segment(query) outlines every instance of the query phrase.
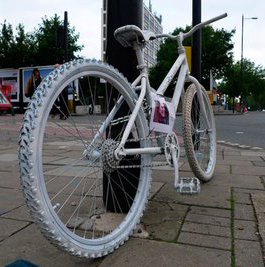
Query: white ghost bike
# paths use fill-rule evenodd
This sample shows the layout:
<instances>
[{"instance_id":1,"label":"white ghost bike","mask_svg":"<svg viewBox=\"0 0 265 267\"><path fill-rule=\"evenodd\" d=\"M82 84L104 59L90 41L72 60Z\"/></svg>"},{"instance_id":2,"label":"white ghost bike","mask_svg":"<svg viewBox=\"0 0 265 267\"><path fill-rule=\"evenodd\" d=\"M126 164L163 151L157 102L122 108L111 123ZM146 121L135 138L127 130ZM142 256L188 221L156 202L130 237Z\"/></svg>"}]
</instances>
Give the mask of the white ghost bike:
<instances>
[{"instance_id":1,"label":"white ghost bike","mask_svg":"<svg viewBox=\"0 0 265 267\"><path fill-rule=\"evenodd\" d=\"M138 61L139 76L131 85L118 70L100 61L80 59L64 64L53 70L43 81L35 92L24 116L19 143L20 174L27 205L35 222L39 225L44 236L61 249L73 255L90 258L100 257L112 252L125 242L133 232L140 220L146 207L148 196L150 190L152 169L157 163L153 160L156 155L165 155L165 163L174 166L175 180L174 185L177 191L184 194L192 194L200 192L200 181L207 182L213 177L216 161L216 132L213 114L206 92L195 78L190 75L184 48L182 44L183 40L205 25L225 17L225 13L196 26L187 33L180 33L176 36L167 34L157 35L151 32L144 31L133 25L124 26L115 31L115 37L123 46L131 47L135 50ZM172 131L165 134L154 134L150 126L153 112L152 105L153 94L163 96L172 80L176 81L174 93L171 102L175 112L183 95L183 137L187 158L196 178L182 178L178 176L179 143L176 134ZM143 57L143 47L152 39L166 37L176 41L179 55L163 82L156 91L150 87L147 69ZM60 95L71 87L74 91L76 100L79 104L73 110ZM58 99L65 105L66 109L58 107ZM184 91L185 82L190 82L188 89ZM59 120L56 113L66 120Z\"/></svg>"}]
</instances>

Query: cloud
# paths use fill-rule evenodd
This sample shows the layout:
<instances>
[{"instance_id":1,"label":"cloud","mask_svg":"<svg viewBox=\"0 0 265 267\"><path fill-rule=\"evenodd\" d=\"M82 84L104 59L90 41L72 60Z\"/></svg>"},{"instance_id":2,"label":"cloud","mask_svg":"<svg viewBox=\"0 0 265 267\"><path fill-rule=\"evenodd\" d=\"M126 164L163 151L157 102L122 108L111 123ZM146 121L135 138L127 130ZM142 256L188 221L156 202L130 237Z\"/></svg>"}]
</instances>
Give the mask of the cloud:
<instances>
[{"instance_id":1,"label":"cloud","mask_svg":"<svg viewBox=\"0 0 265 267\"><path fill-rule=\"evenodd\" d=\"M102 0L44 0L36 0L33 2L30 0L17 0L7 1L1 0L0 20L1 24L6 18L14 27L20 23L24 24L26 31L31 31L41 23L41 18L45 16L52 17L56 12L62 19L64 15L64 11L68 11L68 15L71 26L75 26L76 32L80 33L79 44L83 44L85 47L81 54L88 57L100 58L101 52L101 10ZM202 19L205 20L225 12L229 13L229 17L213 24L213 28L224 28L228 30L237 29L236 33L233 39L235 45L234 52L236 59L240 59L241 43L241 18L243 13L247 17L257 16L258 20L253 21L245 20L244 41L244 55L255 63L265 65L265 42L263 36L265 36L264 18L265 0L256 0L254 5L252 0L214 0L204 0L202 3ZM177 0L151 0L153 9L163 16L163 24L164 32L171 32L177 27L184 27L191 24L192 20L192 0L185 1ZM150 0L143 0L148 5Z\"/></svg>"}]
</instances>

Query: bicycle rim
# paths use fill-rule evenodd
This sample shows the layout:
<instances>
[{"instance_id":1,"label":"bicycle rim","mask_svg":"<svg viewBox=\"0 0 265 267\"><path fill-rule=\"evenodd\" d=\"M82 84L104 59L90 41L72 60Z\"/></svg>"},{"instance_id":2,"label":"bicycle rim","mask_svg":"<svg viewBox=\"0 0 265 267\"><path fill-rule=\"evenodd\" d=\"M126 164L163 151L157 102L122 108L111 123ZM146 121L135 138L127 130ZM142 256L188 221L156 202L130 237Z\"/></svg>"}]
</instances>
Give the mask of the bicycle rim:
<instances>
[{"instance_id":1,"label":"bicycle rim","mask_svg":"<svg viewBox=\"0 0 265 267\"><path fill-rule=\"evenodd\" d=\"M146 204L149 191L151 170L147 167L138 167L150 165L151 156L147 155L135 157L128 157L118 162L113 158L113 152L120 140L134 106L135 95L125 78L113 68L100 62L79 60L63 65L48 76L39 87L35 93L25 117L20 139L20 163L21 177L27 202L35 220L39 223L45 236L60 248L71 254L83 257L100 257L111 252L125 241L131 235L142 215ZM127 147L133 146L144 147L150 144L144 138L147 134L147 126L142 109L138 115ZM63 95L68 87L74 87L74 94L79 103L73 111ZM119 112L113 117L104 131L98 131L115 105L119 105L119 110L127 110L121 117Z\"/></svg>"}]
</instances>

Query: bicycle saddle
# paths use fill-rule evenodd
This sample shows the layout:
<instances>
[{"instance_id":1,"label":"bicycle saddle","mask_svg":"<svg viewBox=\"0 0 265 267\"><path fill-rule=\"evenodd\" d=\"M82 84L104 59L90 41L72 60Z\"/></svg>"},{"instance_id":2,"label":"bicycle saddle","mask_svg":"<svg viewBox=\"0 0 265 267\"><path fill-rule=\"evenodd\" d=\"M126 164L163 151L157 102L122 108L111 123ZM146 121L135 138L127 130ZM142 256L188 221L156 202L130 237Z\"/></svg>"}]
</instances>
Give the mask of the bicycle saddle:
<instances>
[{"instance_id":1,"label":"bicycle saddle","mask_svg":"<svg viewBox=\"0 0 265 267\"><path fill-rule=\"evenodd\" d=\"M119 43L125 47L133 47L135 43L141 47L145 46L145 45L147 41L156 39L156 35L152 32L150 31L142 30L138 27L134 25L127 25L119 28L115 30L114 35L114 36Z\"/></svg>"}]
</instances>

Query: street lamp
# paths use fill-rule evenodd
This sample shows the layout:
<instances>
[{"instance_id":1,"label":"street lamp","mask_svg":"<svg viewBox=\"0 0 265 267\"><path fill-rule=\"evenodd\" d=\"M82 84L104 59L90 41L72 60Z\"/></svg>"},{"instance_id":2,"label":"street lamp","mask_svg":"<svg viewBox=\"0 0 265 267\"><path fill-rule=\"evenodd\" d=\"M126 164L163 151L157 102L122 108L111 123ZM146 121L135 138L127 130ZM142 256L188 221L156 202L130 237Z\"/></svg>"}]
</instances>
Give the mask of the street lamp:
<instances>
[{"instance_id":1,"label":"street lamp","mask_svg":"<svg viewBox=\"0 0 265 267\"><path fill-rule=\"evenodd\" d=\"M252 17L246 18L245 19L244 14L242 14L242 29L241 44L241 82L240 80L241 85L241 89L242 91L243 81L243 49L244 39L243 34L244 36L244 20L256 20L259 18L257 17ZM242 102L242 97L241 100Z\"/></svg>"},{"instance_id":2,"label":"street lamp","mask_svg":"<svg viewBox=\"0 0 265 267\"><path fill-rule=\"evenodd\" d=\"M242 33L241 48L241 62L242 64L243 56L243 47L244 39L243 41L244 27L244 20L257 20L258 18L259 17L254 17L244 18L244 14L242 14Z\"/></svg>"}]
</instances>

